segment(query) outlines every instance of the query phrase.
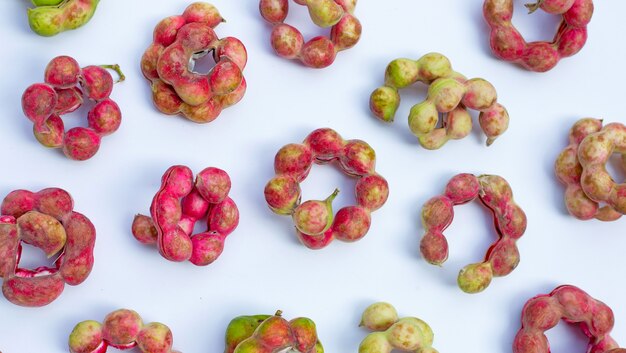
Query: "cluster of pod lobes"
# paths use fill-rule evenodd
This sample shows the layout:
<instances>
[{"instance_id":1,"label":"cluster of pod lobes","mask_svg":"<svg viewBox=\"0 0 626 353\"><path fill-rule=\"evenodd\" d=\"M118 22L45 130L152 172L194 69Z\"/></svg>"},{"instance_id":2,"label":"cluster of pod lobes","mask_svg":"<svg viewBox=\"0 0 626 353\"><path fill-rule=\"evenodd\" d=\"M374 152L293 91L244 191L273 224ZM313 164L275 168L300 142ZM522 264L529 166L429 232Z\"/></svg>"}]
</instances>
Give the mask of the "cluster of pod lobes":
<instances>
[{"instance_id":1,"label":"cluster of pod lobes","mask_svg":"<svg viewBox=\"0 0 626 353\"><path fill-rule=\"evenodd\" d=\"M611 156L615 153L621 155L622 166L626 169L626 126L620 123L612 123L604 125L601 119L583 118L574 123L569 133L569 144L559 155L555 163L555 171L558 179L566 186L565 197L565 202L568 212L576 218L582 220L597 219L603 221L613 221L618 219L626 213L626 183L617 183L608 172L606 166Z\"/></svg>"},{"instance_id":2,"label":"cluster of pod lobes","mask_svg":"<svg viewBox=\"0 0 626 353\"><path fill-rule=\"evenodd\" d=\"M177 165L169 168L162 177L160 187L153 199L150 208L150 217L138 214L132 223L132 233L137 240L144 244L157 245L160 254L168 260L178 262L190 260L196 266L205 266L215 261L222 254L226 237L235 230L239 222L239 212L236 204L228 195L231 188L231 181L229 175L219 168L209 167L198 173L195 178L191 169L185 166ZM208 227L205 232L192 235L196 222L204 219Z\"/></svg>"},{"instance_id":3,"label":"cluster of pod lobes","mask_svg":"<svg viewBox=\"0 0 626 353\"><path fill-rule=\"evenodd\" d=\"M266 184L264 192L267 204L274 213L281 215L290 215L293 220L299 240L307 247L313 249L320 249L326 246L335 238L342 241L352 242L363 238L369 230L371 222L371 213L384 205L389 195L389 187L387 181L375 171L376 154L371 146L362 140L345 140L335 131L329 128L321 128L310 133L301 144L288 144L281 148L275 156L274 165L276 176ZM311 200L301 203L301 193L300 184L308 175L313 164L326 164L337 161L342 171L350 176L358 178L355 189L357 205L344 207L333 216L332 202L339 192L337 188L326 200Z\"/></svg>"},{"instance_id":4,"label":"cluster of pod lobes","mask_svg":"<svg viewBox=\"0 0 626 353\"><path fill-rule=\"evenodd\" d=\"M580 51L586 42L587 38L587 26L591 19L594 9L593 0L538 0L534 3L526 5L532 14L538 8L550 14L562 16L562 20L552 41L539 41L527 43L511 21L513 16L514 0L485 0L483 7L484 16L490 28L490 46L495 56L503 60L519 64L526 69L537 72L545 72L555 67L561 58L572 56Z\"/></svg>"},{"instance_id":5,"label":"cluster of pod lobes","mask_svg":"<svg viewBox=\"0 0 626 353\"><path fill-rule=\"evenodd\" d=\"M224 21L218 10L210 3L196 2L188 6L181 15L167 17L158 23L153 32L153 43L146 49L141 60L142 74L151 82L153 101L158 110L169 115L181 114L188 119L197 123L208 123L217 118L223 109L235 104L242 99L247 87L243 72L247 62L247 51L242 42L234 37L219 38L213 29ZM212 53L216 65L206 74L194 72L195 61Z\"/></svg>"},{"instance_id":6,"label":"cluster of pod lobes","mask_svg":"<svg viewBox=\"0 0 626 353\"><path fill-rule=\"evenodd\" d=\"M519 265L520 257L516 242L525 232L527 224L527 218L520 206L515 203L511 187L504 178L494 175L484 175L476 176L465 173L454 176L447 184L443 195L433 197L423 205L421 216L425 233L421 240L420 247L421 254L426 261L435 265L442 265L448 258L448 242L443 232L452 223L454 215L453 207L477 199L492 212L498 238L488 249L483 261L465 266L459 273L457 281L460 289L467 293L479 293L488 287L493 277L501 277L509 274Z\"/></svg>"},{"instance_id":7,"label":"cluster of pod lobes","mask_svg":"<svg viewBox=\"0 0 626 353\"><path fill-rule=\"evenodd\" d=\"M310 17L314 24L322 28L331 28L330 37L324 36L317 36L305 42L302 33L296 28L284 23L289 11L289 0L260 0L259 9L262 17L273 26L271 33L271 45L277 55L287 59L299 59L306 67L323 68L330 66L334 61L338 52L351 48L356 45L360 38L362 30L361 22L353 15L356 5L356 0L294 0L295 4L306 6L308 10Z\"/></svg>"},{"instance_id":8,"label":"cluster of pod lobes","mask_svg":"<svg viewBox=\"0 0 626 353\"><path fill-rule=\"evenodd\" d=\"M116 71L120 77L117 82L123 81L124 77L118 65L89 66L81 68L76 60L68 56L59 56L52 59L48 64L44 73L44 83L37 83L30 86L25 90L22 96L22 108L25 115L34 125L33 132L37 140L47 148L61 148L67 157L74 160L85 160L94 156L99 149L102 137L116 132L121 123L122 115L119 107L110 97L115 83L111 75L106 69L111 69ZM73 112L83 105L85 94L90 101L95 102L87 114L88 127L75 127L66 131L61 116Z\"/></svg>"},{"instance_id":9,"label":"cluster of pod lobes","mask_svg":"<svg viewBox=\"0 0 626 353\"><path fill-rule=\"evenodd\" d=\"M545 331L555 327L561 320L579 327L589 340L586 351L594 353L626 353L610 335L614 325L613 311L604 303L592 297L581 289L571 285L561 285L548 294L540 294L527 301L522 310L521 327L515 337L512 348L512 353L550 353L550 346ZM300 353L324 353L324 348L318 336L316 323L308 317L298 317L290 320L284 319L282 311L278 310L275 314L244 315L233 318L226 327L224 353L276 353L289 351ZM173 350L173 334L169 327L159 322L144 323L137 312L127 309L120 309L106 315L102 323L90 319L78 323L70 333L68 343L70 353L105 353L108 347L125 350L137 347L143 353L180 353ZM433 346L434 332L426 322L414 316L400 317L393 305L385 302L377 302L370 305L363 311L359 325L371 331L361 342L358 348L358 353L390 353L394 351L421 353L439 353Z\"/></svg>"},{"instance_id":10,"label":"cluster of pod lobes","mask_svg":"<svg viewBox=\"0 0 626 353\"><path fill-rule=\"evenodd\" d=\"M481 78L468 79L461 74L453 70L448 58L438 53L429 53L416 60L402 58L394 60L386 67L384 85L374 90L370 97L370 110L380 121L392 123L400 103L399 90L420 82L428 85L428 94L424 101L412 107L408 119L408 124L411 131L418 139L421 146L430 150L438 149L450 140L458 140L468 136L472 129L472 118L467 109L479 111L479 125L487 137L487 147L508 129L509 117L507 110L497 100L497 93L492 84Z\"/></svg>"},{"instance_id":11,"label":"cluster of pod lobes","mask_svg":"<svg viewBox=\"0 0 626 353\"><path fill-rule=\"evenodd\" d=\"M35 7L27 10L28 21L31 29L36 33L42 36L53 36L64 31L76 29L86 24L93 17L100 0L30 0Z\"/></svg>"},{"instance_id":12,"label":"cluster of pod lobes","mask_svg":"<svg viewBox=\"0 0 626 353\"><path fill-rule=\"evenodd\" d=\"M19 306L37 307L49 304L61 294L66 284L74 286L83 282L90 274L94 261L93 252L96 235L95 228L88 218L77 212L73 211L74 205L72 197L64 190L57 188L47 188L35 193L25 190L17 190L8 194L2 202L0 220L0 275L3 279L2 292L9 301ZM56 256L52 267L43 266L33 269L20 268L20 261L23 242L42 250L49 258Z\"/></svg>"}]
</instances>

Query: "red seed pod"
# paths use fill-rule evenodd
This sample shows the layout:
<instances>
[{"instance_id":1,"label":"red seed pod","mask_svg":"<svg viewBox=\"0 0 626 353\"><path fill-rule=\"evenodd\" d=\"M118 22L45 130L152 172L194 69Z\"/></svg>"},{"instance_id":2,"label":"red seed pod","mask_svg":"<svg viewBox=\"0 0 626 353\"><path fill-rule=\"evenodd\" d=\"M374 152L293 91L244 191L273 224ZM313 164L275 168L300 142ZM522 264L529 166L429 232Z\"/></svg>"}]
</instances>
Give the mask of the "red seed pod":
<instances>
[{"instance_id":1,"label":"red seed pod","mask_svg":"<svg viewBox=\"0 0 626 353\"><path fill-rule=\"evenodd\" d=\"M88 113L88 123L90 128L94 130L97 134L104 135L108 135L116 131L121 124L121 112L119 106L112 100L107 98L97 103Z\"/></svg>"},{"instance_id":2,"label":"red seed pod","mask_svg":"<svg viewBox=\"0 0 626 353\"><path fill-rule=\"evenodd\" d=\"M94 130L87 128L79 127L75 127L66 132L63 144L63 151L66 156L71 159L81 161L86 160L94 156L97 152L100 146L101 138Z\"/></svg>"},{"instance_id":3,"label":"red seed pod","mask_svg":"<svg viewBox=\"0 0 626 353\"><path fill-rule=\"evenodd\" d=\"M301 144L288 144L281 148L275 156L274 164L276 175L266 184L264 192L266 201L270 209L276 214L292 216L298 238L306 246L312 249L318 249L326 246L335 238L348 242L356 241L365 236L371 225L370 213L381 207L388 199L389 189L388 182L374 171L375 152L368 144L360 140L344 141L338 133L328 127L312 131ZM355 194L358 206L346 206L333 215L332 202L339 192L338 188L326 200L310 200L301 203L301 191L299 183L306 178L314 161L320 164L328 163L335 159L347 175L359 178L355 188Z\"/></svg>"},{"instance_id":4,"label":"red seed pod","mask_svg":"<svg viewBox=\"0 0 626 353\"><path fill-rule=\"evenodd\" d=\"M35 129L39 132L47 132L47 129L44 124L47 118L52 114L57 103L58 97L54 89L50 86L46 84L33 84L26 89L22 96L22 108L24 113L28 119L35 123Z\"/></svg>"},{"instance_id":5,"label":"red seed pod","mask_svg":"<svg viewBox=\"0 0 626 353\"><path fill-rule=\"evenodd\" d=\"M192 171L186 166L172 166L164 174L161 181L161 187L153 199L150 209L151 217L136 215L132 225L132 232L134 237L143 244L156 244L162 256L169 260L178 262L188 260L197 265L207 265L215 260L223 250L225 237L237 227L239 219L239 214L236 204L228 195L230 188L230 179L225 171L211 167L205 169L197 175L195 181ZM202 220L207 223L207 231L199 234L192 234L196 223Z\"/></svg>"},{"instance_id":6,"label":"red seed pod","mask_svg":"<svg viewBox=\"0 0 626 353\"><path fill-rule=\"evenodd\" d=\"M580 289L571 285L564 285L558 287L548 294L539 295L529 300L524 306L522 313L522 326L515 337L513 348L513 353L529 353L533 352L550 353L550 345L544 332L557 325L561 319L580 328L583 333L589 337L589 342L585 351L598 353L605 352L617 353L622 351L610 335L614 322L614 317L610 308L603 303L593 298Z\"/></svg>"},{"instance_id":7,"label":"red seed pod","mask_svg":"<svg viewBox=\"0 0 626 353\"><path fill-rule=\"evenodd\" d=\"M468 265L460 271L457 281L460 288L466 293L476 293L485 289L490 283L493 276L505 276L516 268L520 259L519 251L515 242L523 235L526 228L526 217L524 211L514 202L512 191L508 183L503 178L493 175L483 175L476 177L470 174L459 174L451 179L448 183L444 195L434 197L425 203L422 209L422 222L425 232L420 245L420 250L425 260L433 265L440 265L447 260L449 251L447 239L443 233L453 220L454 214L453 206L465 203L477 198L493 213L498 239L487 251L483 262Z\"/></svg>"},{"instance_id":8,"label":"red seed pod","mask_svg":"<svg viewBox=\"0 0 626 353\"><path fill-rule=\"evenodd\" d=\"M359 206L349 206L340 209L337 213L331 228L333 232L333 236L337 239L342 241L351 242L358 240L364 237L369 230L371 223L370 211L363 207Z\"/></svg>"},{"instance_id":9,"label":"red seed pod","mask_svg":"<svg viewBox=\"0 0 626 353\"><path fill-rule=\"evenodd\" d=\"M549 13L562 16L561 23L552 41L539 41L527 43L511 22L513 11L513 0L484 0L483 13L486 20L491 29L490 40L490 46L495 55L504 60L520 64L526 69L537 72L544 72L553 68L562 57L566 57L576 54L585 44L587 37L586 27L590 20L593 12L593 0L538 0L535 4L526 4L531 13L539 8Z\"/></svg>"},{"instance_id":10,"label":"red seed pod","mask_svg":"<svg viewBox=\"0 0 626 353\"><path fill-rule=\"evenodd\" d=\"M305 66L313 68L326 68L334 62L337 52L353 47L359 41L362 30L361 22L353 15L356 4L354 0L318 0L312 1L294 0L298 4L307 6L311 20L318 26L323 28L332 27L329 36L319 36L311 39L305 43L304 39L300 31L294 27L284 23L287 17L289 8L288 0L259 0L259 10L261 15L272 27L270 38L271 45L278 56L288 59L299 59Z\"/></svg>"},{"instance_id":11,"label":"red seed pod","mask_svg":"<svg viewBox=\"0 0 626 353\"><path fill-rule=\"evenodd\" d=\"M153 42L145 51L141 63L142 74L151 82L154 103L158 110L169 115L179 114L196 123L208 123L217 118L223 109L235 104L243 98L247 87L242 71L247 62L247 52L242 42L233 37L226 37L220 40L212 29L224 21L217 9L211 4L200 2L190 4L181 16L170 16L158 23L154 31ZM195 61L212 52L216 65L206 74L194 72Z\"/></svg>"},{"instance_id":12,"label":"red seed pod","mask_svg":"<svg viewBox=\"0 0 626 353\"><path fill-rule=\"evenodd\" d=\"M47 66L44 73L44 81L56 88L71 88L77 84L78 82L81 71L79 64L76 60L68 56L59 56L52 59Z\"/></svg>"},{"instance_id":13,"label":"red seed pod","mask_svg":"<svg viewBox=\"0 0 626 353\"><path fill-rule=\"evenodd\" d=\"M80 107L83 103L83 93L78 86L66 89L55 89L57 96L57 102L54 109L54 113L61 115L73 112Z\"/></svg>"},{"instance_id":14,"label":"red seed pod","mask_svg":"<svg viewBox=\"0 0 626 353\"><path fill-rule=\"evenodd\" d=\"M99 66L87 66L81 70L81 83L88 97L93 100L98 101L108 98L112 91L114 82L112 77L107 70Z\"/></svg>"},{"instance_id":15,"label":"red seed pod","mask_svg":"<svg viewBox=\"0 0 626 353\"><path fill-rule=\"evenodd\" d=\"M9 194L2 202L0 221L0 276L4 281L2 288L5 297L15 304L23 306L43 306L49 304L61 294L66 283L73 286L82 283L88 276L94 263L93 250L96 236L95 229L87 217L73 211L73 200L66 191L58 188L48 188L35 193L24 190L17 190ZM22 249L22 242L42 250L48 257L57 256L52 267L41 266L31 270L20 267L20 261Z\"/></svg>"}]
</instances>

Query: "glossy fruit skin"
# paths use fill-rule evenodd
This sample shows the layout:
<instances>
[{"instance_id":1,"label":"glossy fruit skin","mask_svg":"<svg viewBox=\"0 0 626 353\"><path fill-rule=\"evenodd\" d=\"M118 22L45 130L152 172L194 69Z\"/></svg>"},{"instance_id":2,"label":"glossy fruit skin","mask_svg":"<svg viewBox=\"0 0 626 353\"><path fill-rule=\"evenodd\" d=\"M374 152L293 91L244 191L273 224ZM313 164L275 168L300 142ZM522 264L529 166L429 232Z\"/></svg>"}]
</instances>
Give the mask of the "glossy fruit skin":
<instances>
[{"instance_id":1,"label":"glossy fruit skin","mask_svg":"<svg viewBox=\"0 0 626 353\"><path fill-rule=\"evenodd\" d=\"M360 21L353 15L357 1L311 0L294 2L297 4L306 6L313 23L322 28L331 28L329 36L317 36L305 42L301 32L296 28L284 23L289 11L289 0L259 0L259 11L265 21L272 25L270 40L271 45L277 55L283 58L293 60L299 60L304 66L319 69L328 67L334 62L338 52L351 48L357 44L361 36L362 28Z\"/></svg>"},{"instance_id":2,"label":"glossy fruit skin","mask_svg":"<svg viewBox=\"0 0 626 353\"><path fill-rule=\"evenodd\" d=\"M274 159L274 168L276 175L265 185L264 196L269 207L275 214L291 216L295 226L296 234L301 243L310 249L323 249L335 239L347 242L352 242L362 239L367 233L371 225L371 213L385 205L389 195L389 184L375 169L376 163L376 153L369 144L361 140L344 140L335 130L328 128L321 128L313 131L300 143L291 143L284 146L278 151ZM301 193L300 182L305 180L314 164L326 164L336 162L346 175L357 178L355 189L356 205L343 207L333 214L332 202L339 192L337 188L326 200L312 200L301 202Z\"/></svg>"}]
</instances>

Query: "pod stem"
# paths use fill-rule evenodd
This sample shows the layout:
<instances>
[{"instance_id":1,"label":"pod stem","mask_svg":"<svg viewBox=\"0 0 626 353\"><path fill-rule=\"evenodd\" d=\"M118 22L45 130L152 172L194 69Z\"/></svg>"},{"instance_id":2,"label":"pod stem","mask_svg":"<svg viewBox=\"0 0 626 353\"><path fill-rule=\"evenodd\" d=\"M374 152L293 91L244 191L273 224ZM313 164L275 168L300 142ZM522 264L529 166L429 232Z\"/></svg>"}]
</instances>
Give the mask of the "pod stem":
<instances>
[{"instance_id":1,"label":"pod stem","mask_svg":"<svg viewBox=\"0 0 626 353\"><path fill-rule=\"evenodd\" d=\"M119 78L118 79L115 83L117 83L121 82L125 80L125 76L121 70L120 66L118 64L115 64L111 65L101 65L99 66L105 69L109 69L114 71L118 74Z\"/></svg>"},{"instance_id":2,"label":"pod stem","mask_svg":"<svg viewBox=\"0 0 626 353\"><path fill-rule=\"evenodd\" d=\"M537 2L535 3L528 3L524 5L529 11L528 13L531 14L541 7L542 3L543 5L544 0L537 0Z\"/></svg>"}]
</instances>

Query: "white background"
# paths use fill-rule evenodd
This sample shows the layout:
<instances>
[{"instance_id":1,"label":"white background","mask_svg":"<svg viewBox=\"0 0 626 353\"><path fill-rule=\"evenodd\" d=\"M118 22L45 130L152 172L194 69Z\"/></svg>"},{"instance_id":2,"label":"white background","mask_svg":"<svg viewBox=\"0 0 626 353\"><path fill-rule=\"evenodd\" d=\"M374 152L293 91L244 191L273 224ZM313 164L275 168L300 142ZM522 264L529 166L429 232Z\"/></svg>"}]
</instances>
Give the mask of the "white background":
<instances>
[{"instance_id":1,"label":"white background","mask_svg":"<svg viewBox=\"0 0 626 353\"><path fill-rule=\"evenodd\" d=\"M124 307L137 310L146 321L161 321L173 329L175 348L185 352L222 352L224 331L230 319L239 315L270 313L282 308L286 317L307 316L315 320L327 353L354 352L367 332L357 327L362 309L379 299L393 303L402 316L417 316L428 322L436 333L434 346L442 352L510 352L524 302L536 294L547 293L560 284L573 283L614 308L616 319L614 338L626 343L625 219L611 223L581 222L567 215L562 199L564 190L553 175L553 161L566 144L568 129L579 118L589 116L624 122L625 4L621 1L597 1L587 44L577 56L563 60L550 73L534 74L494 58L488 48L488 29L482 17L481 0L411 1L360 1L355 13L363 25L363 35L356 48L340 53L332 66L319 71L276 57L269 45L270 26L261 19L256 0L213 0L227 21L216 29L219 36L236 36L245 43L250 57L245 72L249 88L242 102L224 111L217 120L204 126L161 114L152 105L149 85L138 68L141 55L150 42L154 26L164 17L182 13L189 1L104 0L87 26L46 39L30 32L25 14L29 1L0 1L2 43L0 73L1 151L0 196L20 188L36 190L51 186L62 187L73 195L77 211L88 215L97 228L94 271L81 286L69 287L54 303L42 308L20 308L0 297L0 350L5 353L67 352L67 338L75 323L87 319L102 320L108 312ZM373 214L370 234L355 244L335 242L321 251L311 251L297 243L290 219L270 213L263 198L263 186L273 175L273 155L284 144L301 141L313 128L332 127L346 138L360 138L370 143L377 153L377 171L388 179L391 193L386 206ZM424 98L425 87L406 90L394 125L385 126L372 117L367 107L370 91L382 84L385 65L397 57L417 58L433 50L446 54L456 70L470 77L484 77L494 84L511 117L510 130L488 149L478 128L465 140L451 142L435 152L421 149L405 124L409 108ZM174 164L186 164L196 172L210 165L225 169L234 181L231 195L241 210L241 224L228 239L223 255L208 268L165 261L155 249L138 244L129 231L134 214L146 213L164 170ZM69 161L60 151L44 149L32 136L30 123L21 113L20 98L26 86L43 80L44 67L52 57L64 54L73 56L82 65L120 63L128 79L112 91L124 114L121 130L104 139L98 155L86 162ZM499 174L508 180L529 221L526 234L519 242L522 263L510 276L495 279L485 292L470 296L456 288L457 271L467 263L479 261L495 237L490 214L477 203L455 208L456 220L446 233L450 242L450 259L441 269L427 264L419 255L419 243L423 230L418 219L422 203L441 192L448 179L458 172ZM303 199L324 199L336 186L342 189L335 208L352 203L354 182L332 167L315 166L303 186ZM514 22L530 40L551 38L559 20L542 12L527 16L520 0L516 0ZM579 331L562 324L549 333L554 353L584 353L586 340ZM312 26L304 8L293 6L288 21L303 29L306 35L328 33ZM87 123L85 110L64 119L68 127ZM25 255L33 266L40 257L34 250ZM623 181L623 171L613 171Z\"/></svg>"}]
</instances>

